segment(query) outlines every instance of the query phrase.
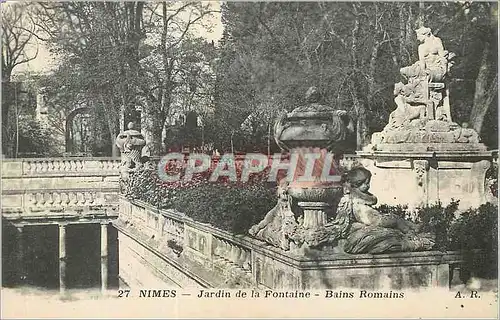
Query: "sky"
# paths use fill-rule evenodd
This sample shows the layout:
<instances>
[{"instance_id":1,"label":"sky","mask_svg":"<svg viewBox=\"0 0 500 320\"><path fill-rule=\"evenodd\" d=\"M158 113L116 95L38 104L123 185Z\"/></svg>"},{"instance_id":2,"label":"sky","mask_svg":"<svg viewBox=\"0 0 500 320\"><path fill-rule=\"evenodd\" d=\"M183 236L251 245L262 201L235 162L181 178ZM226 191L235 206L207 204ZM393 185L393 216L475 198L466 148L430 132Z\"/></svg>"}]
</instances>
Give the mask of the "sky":
<instances>
[{"instance_id":1,"label":"sky","mask_svg":"<svg viewBox=\"0 0 500 320\"><path fill-rule=\"evenodd\" d=\"M37 58L27 63L18 66L14 69L13 74L14 75L18 73L28 72L43 73L48 72L55 67L56 67L58 62L56 57L51 54L44 42L38 40L38 53ZM214 14L211 22L213 25L212 31L208 32L205 30L196 30L198 34L204 37L208 40L212 40L217 43L222 36L223 27L221 21L220 14ZM213 7L215 11L220 9L220 1L202 1L206 3L209 2ZM31 46L33 53L35 50L35 46ZM30 55L31 51L28 51L28 55Z\"/></svg>"}]
</instances>

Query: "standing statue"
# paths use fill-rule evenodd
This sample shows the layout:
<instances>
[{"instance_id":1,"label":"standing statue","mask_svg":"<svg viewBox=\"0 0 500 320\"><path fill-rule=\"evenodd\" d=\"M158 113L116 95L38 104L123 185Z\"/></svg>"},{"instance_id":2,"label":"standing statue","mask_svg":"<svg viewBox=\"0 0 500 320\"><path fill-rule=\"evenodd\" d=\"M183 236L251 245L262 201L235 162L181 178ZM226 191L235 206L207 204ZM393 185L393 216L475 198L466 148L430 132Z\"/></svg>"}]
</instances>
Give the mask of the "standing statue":
<instances>
[{"instance_id":1,"label":"standing statue","mask_svg":"<svg viewBox=\"0 0 500 320\"><path fill-rule=\"evenodd\" d=\"M128 123L128 130L122 132L117 136L116 140L116 144L121 152L121 177L123 181L127 180L130 172L134 171L141 167L142 163L141 158L146 150L146 141L143 135L138 131L134 129L135 126L133 122Z\"/></svg>"}]
</instances>

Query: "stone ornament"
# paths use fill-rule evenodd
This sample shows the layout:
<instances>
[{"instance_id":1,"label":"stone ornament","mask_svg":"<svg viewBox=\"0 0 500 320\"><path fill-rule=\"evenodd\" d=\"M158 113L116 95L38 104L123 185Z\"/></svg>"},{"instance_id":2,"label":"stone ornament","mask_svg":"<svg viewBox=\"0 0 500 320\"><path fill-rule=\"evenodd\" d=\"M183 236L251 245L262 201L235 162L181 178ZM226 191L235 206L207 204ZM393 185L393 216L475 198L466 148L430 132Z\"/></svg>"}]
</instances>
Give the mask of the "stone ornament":
<instances>
[{"instance_id":1,"label":"stone ornament","mask_svg":"<svg viewBox=\"0 0 500 320\"><path fill-rule=\"evenodd\" d=\"M423 187L425 186L425 180L427 172L429 168L429 162L426 160L414 160L413 163L414 169L416 174L417 182L418 186Z\"/></svg>"},{"instance_id":2,"label":"stone ornament","mask_svg":"<svg viewBox=\"0 0 500 320\"><path fill-rule=\"evenodd\" d=\"M452 66L455 54L445 50L440 38L433 35L431 29L426 27L422 27L416 30L416 36L420 43L418 48L419 60L412 65L400 69L400 73L407 83L397 82L394 87L396 109L390 114L388 123L382 132L374 133L372 137L371 145L367 146L366 151L438 151L442 149L461 151L483 151L487 149L480 141L478 134L465 123L460 125L452 121L449 94L446 80Z\"/></svg>"},{"instance_id":3,"label":"stone ornament","mask_svg":"<svg viewBox=\"0 0 500 320\"><path fill-rule=\"evenodd\" d=\"M346 111L338 110L320 103L321 95L316 87L310 87L305 94L306 104L298 107L288 113L283 113L277 120L274 127L275 139L279 147L299 156L296 174L291 182L279 181L279 198L278 203L259 224L253 226L249 231L251 235L283 250L293 250L304 247L316 246L320 240L317 236L317 231L321 230L332 210L332 203L339 200L342 195L342 186L337 182L323 181L318 174L328 154L341 155L347 147L346 141L349 135L353 133L353 123ZM320 158L315 162L312 181L299 181L299 176L304 173L306 166L305 153L312 153L319 154ZM336 159L336 168L340 168Z\"/></svg>"},{"instance_id":4,"label":"stone ornament","mask_svg":"<svg viewBox=\"0 0 500 320\"><path fill-rule=\"evenodd\" d=\"M337 249L349 254L419 251L431 250L435 244L434 235L427 233L422 233L420 225L413 223L393 214L380 212L374 207L378 199L368 191L371 177L370 171L360 166L347 172L343 177L345 192L339 203L335 219L326 225L324 233L328 234L327 243L340 243Z\"/></svg>"},{"instance_id":5,"label":"stone ornament","mask_svg":"<svg viewBox=\"0 0 500 320\"><path fill-rule=\"evenodd\" d=\"M141 158L147 150L146 141L143 135L138 131L134 129L135 125L132 121L128 125L128 130L122 132L117 136L116 141L116 146L120 149L121 155L121 163L120 168L121 176L122 180L126 180L130 172L135 171L142 166Z\"/></svg>"}]
</instances>

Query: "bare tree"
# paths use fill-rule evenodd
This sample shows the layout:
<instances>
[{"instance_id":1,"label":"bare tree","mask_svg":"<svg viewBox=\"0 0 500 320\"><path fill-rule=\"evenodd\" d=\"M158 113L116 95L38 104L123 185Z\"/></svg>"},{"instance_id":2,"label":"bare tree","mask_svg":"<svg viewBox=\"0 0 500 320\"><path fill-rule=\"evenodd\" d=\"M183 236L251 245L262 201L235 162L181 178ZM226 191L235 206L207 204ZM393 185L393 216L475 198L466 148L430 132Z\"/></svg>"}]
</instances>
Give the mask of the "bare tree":
<instances>
[{"instance_id":1,"label":"bare tree","mask_svg":"<svg viewBox=\"0 0 500 320\"><path fill-rule=\"evenodd\" d=\"M37 40L34 36L35 29L35 25L27 9L27 5L23 4L14 3L12 4L3 4L1 9L2 23L1 21L2 33L2 51L1 55L2 67L2 131L4 139L2 145L4 152L9 156L15 155L13 148L13 141L12 137L18 135L18 116L17 99L18 87L12 85L11 80L13 70L18 66L33 60L38 56L38 45ZM12 104L15 104L16 110L13 121L9 121L9 110ZM15 134L12 134L11 122L15 122Z\"/></svg>"},{"instance_id":2,"label":"bare tree","mask_svg":"<svg viewBox=\"0 0 500 320\"><path fill-rule=\"evenodd\" d=\"M38 54L38 44L34 35L36 27L26 9L26 5L14 3L12 4L6 4L2 5L2 52L1 56L2 62L2 81L10 81L13 69L17 66L35 59ZM35 52L29 52L33 50L34 48Z\"/></svg>"}]
</instances>

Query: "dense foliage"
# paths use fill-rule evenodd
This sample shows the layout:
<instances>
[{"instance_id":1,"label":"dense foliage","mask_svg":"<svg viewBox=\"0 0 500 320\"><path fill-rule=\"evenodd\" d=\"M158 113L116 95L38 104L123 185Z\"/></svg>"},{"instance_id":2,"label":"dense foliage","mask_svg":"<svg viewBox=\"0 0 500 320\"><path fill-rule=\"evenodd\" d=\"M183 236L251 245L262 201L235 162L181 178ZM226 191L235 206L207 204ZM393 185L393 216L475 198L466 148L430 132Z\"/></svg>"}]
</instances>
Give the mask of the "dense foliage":
<instances>
[{"instance_id":1,"label":"dense foliage","mask_svg":"<svg viewBox=\"0 0 500 320\"><path fill-rule=\"evenodd\" d=\"M449 204L444 206L440 203L420 208L415 212L410 212L407 207L402 205L394 206L383 205L379 206L379 210L387 213L391 213L422 224L422 231L435 233L436 237L436 249L444 251L449 250L462 252L465 259L465 272L472 270L486 277L495 277L497 270L498 244L498 208L495 204L487 203L482 205L476 209L471 209L461 212L458 211L459 201L453 201ZM482 251L478 254L477 250Z\"/></svg>"},{"instance_id":2,"label":"dense foliage","mask_svg":"<svg viewBox=\"0 0 500 320\"><path fill-rule=\"evenodd\" d=\"M235 182L229 182L226 177L222 177L216 182L209 182L208 177L213 173L213 168L203 173L196 174L189 181L167 182L163 181L159 178L157 170L150 167L145 170L136 171L130 176L125 189L125 194L128 198L142 200L159 208L175 209L186 214L197 221L210 224L221 229L238 234L244 234L254 224L259 222L270 209L276 205L276 191L272 184L263 181L264 173L252 175L247 183ZM241 171L237 170L240 176Z\"/></svg>"}]
</instances>

